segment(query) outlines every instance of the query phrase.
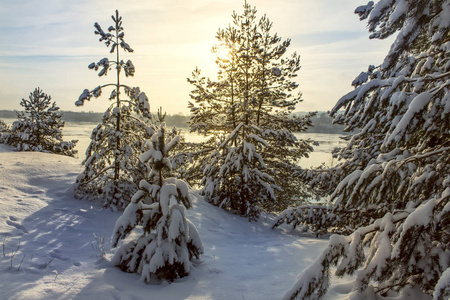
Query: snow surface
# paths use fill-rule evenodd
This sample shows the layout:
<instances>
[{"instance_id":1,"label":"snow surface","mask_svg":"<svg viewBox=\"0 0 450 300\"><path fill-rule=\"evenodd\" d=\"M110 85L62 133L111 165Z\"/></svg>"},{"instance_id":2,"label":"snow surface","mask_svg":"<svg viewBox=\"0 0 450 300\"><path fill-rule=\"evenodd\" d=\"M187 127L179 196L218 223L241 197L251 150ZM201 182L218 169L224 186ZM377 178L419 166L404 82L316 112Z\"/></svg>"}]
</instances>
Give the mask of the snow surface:
<instances>
[{"instance_id":1,"label":"snow surface","mask_svg":"<svg viewBox=\"0 0 450 300\"><path fill-rule=\"evenodd\" d=\"M99 204L73 198L71 188L76 176L82 170L80 158L33 152L14 152L11 147L0 143L0 245L0 299L171 299L280 299L293 284L297 276L326 245L328 241L304 237L281 230L270 230L271 221L267 216L257 223L249 223L246 219L230 214L195 197L192 209L186 210L186 215L197 228L203 243L205 252L191 270L191 274L170 284L166 282L158 285L150 285L139 281L139 275L126 273L113 266L110 260L115 249L111 249L110 238L116 221L120 214L101 208ZM104 245L97 243L94 233L98 240L104 236ZM101 248L106 252L105 258L101 259Z\"/></svg>"}]
</instances>

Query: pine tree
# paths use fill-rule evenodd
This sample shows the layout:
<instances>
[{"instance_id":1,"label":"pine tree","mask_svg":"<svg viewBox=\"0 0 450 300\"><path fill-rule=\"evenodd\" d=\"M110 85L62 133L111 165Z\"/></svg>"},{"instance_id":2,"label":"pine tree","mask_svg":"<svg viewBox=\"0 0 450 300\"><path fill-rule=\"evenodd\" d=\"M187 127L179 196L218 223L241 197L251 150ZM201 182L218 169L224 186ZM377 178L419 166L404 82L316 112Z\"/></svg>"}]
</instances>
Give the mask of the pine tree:
<instances>
[{"instance_id":1,"label":"pine tree","mask_svg":"<svg viewBox=\"0 0 450 300\"><path fill-rule=\"evenodd\" d=\"M301 95L292 95L298 84L293 81L300 66L299 56L295 54L286 58L286 52L291 42L270 33L272 24L265 15L258 21L256 17L256 9L245 3L243 15L232 14L233 24L225 29L219 29L216 37L218 43L212 50L217 56L216 63L219 69L217 82L202 77L200 70L196 69L188 80L194 87L189 105L192 115L190 123L190 130L213 137L203 147L212 150L200 160L207 162L198 168L204 170L201 182L204 187L203 193L207 201L245 216L252 220L257 220L261 209L276 210L285 207L289 203L306 196L300 182L290 178L291 169L301 157L305 157L312 150L311 141L300 141L294 136L293 131L303 131L311 124L308 115L304 118L291 117L290 114L301 100Z\"/></svg>"},{"instance_id":2,"label":"pine tree","mask_svg":"<svg viewBox=\"0 0 450 300\"><path fill-rule=\"evenodd\" d=\"M327 213L342 214L346 211L360 212L372 218L364 222L366 226L360 226L349 236L333 235L328 246L310 267L304 270L294 287L285 295L285 299L318 299L324 295L328 287L331 266L337 266L336 275L355 274L354 291L359 293L385 295L389 292L402 290L409 285L436 299L448 299L450 295L450 169L450 101L449 90L450 68L450 5L448 1L391 0L387 1L371 2L356 9L361 19L368 19L368 27L372 38L382 39L399 32L384 61L379 67L372 66L358 76L353 83L355 90L342 97L331 112L336 122L347 125L348 130L359 129L349 140L349 144L338 152L338 156L347 160L339 165L340 171L332 170L325 176L338 179L339 183L331 196L333 208ZM364 246L368 246L368 251L364 251Z\"/></svg>"},{"instance_id":3,"label":"pine tree","mask_svg":"<svg viewBox=\"0 0 450 300\"><path fill-rule=\"evenodd\" d=\"M51 102L51 96L44 93L40 88L36 88L30 95L28 99L22 99L20 105L24 107L24 111L17 112L18 121L15 121L10 130L5 126L5 133L1 135L1 141L15 147L17 151L33 151L53 153L71 156L75 156L78 151L74 149L78 140L67 141L63 141L62 132L65 123L62 119L62 114L55 102Z\"/></svg>"},{"instance_id":4,"label":"pine tree","mask_svg":"<svg viewBox=\"0 0 450 300\"><path fill-rule=\"evenodd\" d=\"M131 53L133 49L125 42L122 24L122 18L117 11L112 17L114 25L109 27L106 34L98 23L94 23L95 34L100 36L99 42L104 42L106 46L110 48L110 53L116 53L116 60L102 59L97 63L91 63L88 68L99 72L99 76L106 76L113 66L116 70L116 82L99 86L91 90L85 89L75 104L81 106L93 97L97 98L101 95L104 88L110 86L114 87L109 98L112 102L103 117L103 121L92 131L90 144L86 151L86 157L83 162L85 169L77 178L76 185L76 196L80 198L84 196L104 199L104 205L114 209L126 207L132 196L136 192L138 183L145 175L147 171L139 161L138 157L142 147L144 139L149 138L146 130L151 118L147 96L137 87L132 88L121 83L120 77L122 70L127 78L134 76L135 68L130 59L126 62L120 59L120 50ZM127 97L122 97L123 90Z\"/></svg>"},{"instance_id":5,"label":"pine tree","mask_svg":"<svg viewBox=\"0 0 450 300\"><path fill-rule=\"evenodd\" d=\"M167 135L165 123L161 122L159 128L154 125L151 128L152 134L150 149L139 157L143 163L147 163L151 169L148 179L140 181L139 189L134 195L131 202L117 221L112 238L114 247L117 247L119 240L124 240L135 228L142 228L143 232L138 238L127 243L123 243L114 256L113 263L124 271L140 274L143 281L150 282L153 274L158 279L171 281L189 274L193 259L203 253L202 243L198 232L194 225L185 217L185 208L192 208L187 182L172 177L166 178L165 174L171 169L171 163L169 153L179 141L180 137ZM160 113L159 121L163 120Z\"/></svg>"},{"instance_id":6,"label":"pine tree","mask_svg":"<svg viewBox=\"0 0 450 300\"><path fill-rule=\"evenodd\" d=\"M1 133L9 131L9 127L6 123L6 122L0 119L0 133Z\"/></svg>"},{"instance_id":7,"label":"pine tree","mask_svg":"<svg viewBox=\"0 0 450 300\"><path fill-rule=\"evenodd\" d=\"M5 121L1 120L0 121L0 143L5 143L7 135L8 136L9 136L10 130L9 126L7 125Z\"/></svg>"}]
</instances>

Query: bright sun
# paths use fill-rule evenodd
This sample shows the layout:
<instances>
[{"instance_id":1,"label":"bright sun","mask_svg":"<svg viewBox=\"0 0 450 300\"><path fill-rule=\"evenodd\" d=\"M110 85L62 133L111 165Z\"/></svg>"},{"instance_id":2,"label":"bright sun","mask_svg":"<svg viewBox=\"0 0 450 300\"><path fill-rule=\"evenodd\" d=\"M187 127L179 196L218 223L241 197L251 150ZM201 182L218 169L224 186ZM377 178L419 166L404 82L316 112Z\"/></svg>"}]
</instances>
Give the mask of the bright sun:
<instances>
[{"instance_id":1,"label":"bright sun","mask_svg":"<svg viewBox=\"0 0 450 300\"><path fill-rule=\"evenodd\" d=\"M228 59L230 58L231 50L230 48L224 45L215 45L212 50L213 53L220 59Z\"/></svg>"}]
</instances>

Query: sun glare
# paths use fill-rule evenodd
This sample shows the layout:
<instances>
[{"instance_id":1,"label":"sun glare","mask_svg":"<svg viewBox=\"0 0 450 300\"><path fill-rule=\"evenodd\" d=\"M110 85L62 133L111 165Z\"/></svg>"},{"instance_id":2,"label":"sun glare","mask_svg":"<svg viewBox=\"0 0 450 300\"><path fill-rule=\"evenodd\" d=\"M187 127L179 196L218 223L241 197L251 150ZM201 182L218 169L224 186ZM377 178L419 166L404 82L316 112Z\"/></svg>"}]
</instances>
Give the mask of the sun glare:
<instances>
[{"instance_id":1,"label":"sun glare","mask_svg":"<svg viewBox=\"0 0 450 300\"><path fill-rule=\"evenodd\" d=\"M224 45L215 45L212 50L213 54L215 54L216 58L221 59L229 59L231 55L231 49L228 47Z\"/></svg>"}]
</instances>

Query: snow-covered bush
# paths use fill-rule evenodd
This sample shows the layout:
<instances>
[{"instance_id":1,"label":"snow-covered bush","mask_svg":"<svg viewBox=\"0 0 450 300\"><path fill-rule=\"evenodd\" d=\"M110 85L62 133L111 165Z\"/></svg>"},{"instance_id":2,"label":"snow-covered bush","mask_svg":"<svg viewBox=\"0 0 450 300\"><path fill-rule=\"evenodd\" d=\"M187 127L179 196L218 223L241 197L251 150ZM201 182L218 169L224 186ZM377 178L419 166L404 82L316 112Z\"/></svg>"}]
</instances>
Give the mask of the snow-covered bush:
<instances>
[{"instance_id":1,"label":"snow-covered bush","mask_svg":"<svg viewBox=\"0 0 450 300\"><path fill-rule=\"evenodd\" d=\"M137 191L139 181L144 178L147 171L146 167L139 161L138 157L141 152L145 139L150 137L147 132L147 127L151 119L148 97L137 87L133 88L120 83L120 75L123 70L126 77L134 76L135 69L131 61L124 62L120 57L119 49L128 52L134 51L124 40L124 34L122 24L122 19L117 11L112 17L114 25L109 27L107 33L103 31L99 24L95 23L95 34L100 35L100 42L104 41L106 46L110 48L110 53L116 53L116 60L102 59L97 63L91 63L88 68L96 71L100 69L99 76L105 76L114 67L116 75L116 83L111 83L96 87L92 90L85 89L75 104L81 106L93 97L99 97L105 87L114 86L109 98L112 103L106 111L103 117L103 121L92 131L90 144L86 151L86 157L83 161L85 169L77 178L76 183L75 194L79 199L84 197L102 199L105 206L115 209L125 208L132 196Z\"/></svg>"},{"instance_id":2,"label":"snow-covered bush","mask_svg":"<svg viewBox=\"0 0 450 300\"><path fill-rule=\"evenodd\" d=\"M301 157L305 157L312 150L311 141L298 140L293 133L306 130L311 124L308 116L302 118L292 117L290 114L301 100L300 93L293 95L298 85L294 80L300 67L300 59L298 54L287 55L287 49L290 45L289 39L283 41L280 37L271 33L272 24L265 15L257 21L256 9L245 3L243 15L233 14L233 24L217 32L217 45L212 48L217 55L218 79L215 81L202 77L200 70L196 69L188 81L195 87L190 96L193 101L189 105L191 111L190 130L213 137L203 145L203 152L199 151L200 158L196 167L191 170L195 174L202 174L201 183L204 187L203 193L207 201L245 216L252 220L257 219L261 209L280 211L295 200L299 202L308 195L298 178L290 176L292 169Z\"/></svg>"},{"instance_id":3,"label":"snow-covered bush","mask_svg":"<svg viewBox=\"0 0 450 300\"><path fill-rule=\"evenodd\" d=\"M329 172L322 170L319 176L310 178L320 185L320 178L327 178L337 183L331 195L332 207L323 214L336 214L345 219L344 212L351 211L357 213L352 217L361 221L353 223L355 231L349 236L332 236L328 247L309 268L304 271L296 284L286 295L285 299L317 299L326 293L329 281L330 266L337 266L337 275L355 274L354 291L384 295L411 285L436 299L448 299L450 295L450 97L450 1L391 0L372 2L356 9L362 20L368 18L368 27L372 38L384 38L400 31L384 61L379 67L371 66L353 82L355 90L342 97L331 112L337 123L346 124L348 130L359 129L337 155L346 160ZM357 212L363 213L370 217L362 221ZM362 250L365 245L369 248L367 254Z\"/></svg>"},{"instance_id":4,"label":"snow-covered bush","mask_svg":"<svg viewBox=\"0 0 450 300\"><path fill-rule=\"evenodd\" d=\"M149 178L140 182L139 189L134 195L130 203L117 221L112 238L113 246L117 247L119 240L124 240L138 227L144 232L135 239L123 243L113 257L113 263L125 272L138 273L143 281L150 282L152 278L171 281L189 274L193 259L203 253L202 243L198 232L194 225L185 217L185 208L191 208L189 188L186 182L175 178L165 178L164 171L172 169L168 154L179 141L179 136L167 137L164 121L159 127L152 126L153 133L150 143L150 149L140 156L141 161L151 167Z\"/></svg>"},{"instance_id":5,"label":"snow-covered bush","mask_svg":"<svg viewBox=\"0 0 450 300\"><path fill-rule=\"evenodd\" d=\"M55 102L51 103L51 96L44 93L40 88L36 88L33 92L30 93L29 99L23 99L20 103L25 110L17 113L18 121L15 121L9 131L5 124L0 126L4 129L0 129L1 141L15 147L17 151L33 151L55 153L70 156L75 156L78 151L74 149L78 140L67 141L63 141L62 132L65 123L62 119L62 114Z\"/></svg>"}]
</instances>

